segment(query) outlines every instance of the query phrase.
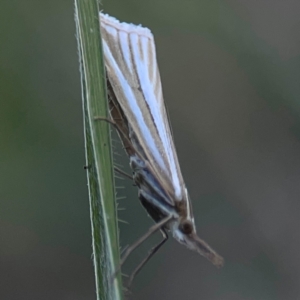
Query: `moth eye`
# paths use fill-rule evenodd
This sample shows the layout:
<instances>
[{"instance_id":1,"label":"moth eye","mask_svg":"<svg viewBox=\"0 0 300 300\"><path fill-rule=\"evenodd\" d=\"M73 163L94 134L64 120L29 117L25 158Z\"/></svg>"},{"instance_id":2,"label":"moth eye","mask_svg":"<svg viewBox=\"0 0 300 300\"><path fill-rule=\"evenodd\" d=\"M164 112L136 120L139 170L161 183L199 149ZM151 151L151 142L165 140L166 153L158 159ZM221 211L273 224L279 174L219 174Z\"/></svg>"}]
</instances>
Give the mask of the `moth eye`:
<instances>
[{"instance_id":1,"label":"moth eye","mask_svg":"<svg viewBox=\"0 0 300 300\"><path fill-rule=\"evenodd\" d=\"M191 222L186 220L184 221L180 224L180 229L184 234L188 234L192 233L193 229L193 226Z\"/></svg>"}]
</instances>

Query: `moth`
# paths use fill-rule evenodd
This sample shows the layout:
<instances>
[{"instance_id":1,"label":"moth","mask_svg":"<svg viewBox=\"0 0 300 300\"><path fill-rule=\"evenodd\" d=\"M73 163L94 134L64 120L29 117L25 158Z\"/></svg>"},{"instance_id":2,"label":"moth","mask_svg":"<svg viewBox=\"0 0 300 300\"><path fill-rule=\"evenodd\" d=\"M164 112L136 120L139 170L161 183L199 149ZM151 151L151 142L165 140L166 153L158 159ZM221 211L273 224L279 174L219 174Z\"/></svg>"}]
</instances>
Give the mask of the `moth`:
<instances>
[{"instance_id":1,"label":"moth","mask_svg":"<svg viewBox=\"0 0 300 300\"><path fill-rule=\"evenodd\" d=\"M138 197L142 205L156 223L146 234L126 251L121 261L121 265L131 252L147 238L156 231L161 231L163 239L159 244L152 248L149 254L134 271L130 280L164 243L168 237L168 231L180 243L202 255L218 267L223 266L223 258L216 253L207 243L197 236L191 202L181 172L163 98L160 76L156 58L156 53L154 39L150 30L141 26L120 22L116 19L100 12L101 31L108 89L110 110L112 122L116 128L130 161L130 166L133 172L133 180L138 188Z\"/></svg>"}]
</instances>

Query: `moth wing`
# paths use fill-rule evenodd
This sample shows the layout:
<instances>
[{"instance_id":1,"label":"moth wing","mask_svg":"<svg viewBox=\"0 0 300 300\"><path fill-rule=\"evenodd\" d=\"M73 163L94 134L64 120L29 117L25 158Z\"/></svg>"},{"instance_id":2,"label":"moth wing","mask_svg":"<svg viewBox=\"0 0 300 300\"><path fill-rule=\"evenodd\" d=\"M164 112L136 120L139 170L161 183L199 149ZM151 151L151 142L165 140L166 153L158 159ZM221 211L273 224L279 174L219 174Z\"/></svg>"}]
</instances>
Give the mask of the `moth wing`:
<instances>
[{"instance_id":1,"label":"moth wing","mask_svg":"<svg viewBox=\"0 0 300 300\"><path fill-rule=\"evenodd\" d=\"M185 187L181 173L173 141L163 98L160 76L157 64L154 39L150 30L133 24L121 23L116 19L101 13L101 28L103 43L103 48L107 75L117 99L127 119L129 124L134 131L137 140L144 156L146 156L142 158L150 164L153 174L170 196L170 201L180 201L185 199Z\"/></svg>"}]
</instances>

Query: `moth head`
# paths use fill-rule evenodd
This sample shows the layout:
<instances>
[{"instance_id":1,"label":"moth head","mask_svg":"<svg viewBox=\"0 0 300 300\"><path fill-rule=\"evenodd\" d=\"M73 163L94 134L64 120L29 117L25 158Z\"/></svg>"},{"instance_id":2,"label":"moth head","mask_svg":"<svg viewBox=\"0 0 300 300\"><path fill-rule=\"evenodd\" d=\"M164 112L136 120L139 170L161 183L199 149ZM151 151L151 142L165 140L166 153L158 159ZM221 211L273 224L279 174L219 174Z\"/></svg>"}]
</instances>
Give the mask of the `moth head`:
<instances>
[{"instance_id":1,"label":"moth head","mask_svg":"<svg viewBox=\"0 0 300 300\"><path fill-rule=\"evenodd\" d=\"M174 238L179 242L184 245L188 248L197 252L212 262L215 266L219 267L223 266L223 258L216 253L207 243L198 237L193 220L185 219L180 220L173 223L171 228Z\"/></svg>"}]
</instances>

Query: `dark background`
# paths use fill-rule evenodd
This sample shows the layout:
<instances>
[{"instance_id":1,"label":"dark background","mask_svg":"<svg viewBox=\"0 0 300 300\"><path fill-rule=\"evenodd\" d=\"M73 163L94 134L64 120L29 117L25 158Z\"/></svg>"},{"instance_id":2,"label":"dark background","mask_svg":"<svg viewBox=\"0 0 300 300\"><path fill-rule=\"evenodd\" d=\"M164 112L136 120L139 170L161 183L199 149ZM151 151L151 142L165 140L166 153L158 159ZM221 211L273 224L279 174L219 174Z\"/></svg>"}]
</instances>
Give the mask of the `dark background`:
<instances>
[{"instance_id":1,"label":"dark background","mask_svg":"<svg viewBox=\"0 0 300 300\"><path fill-rule=\"evenodd\" d=\"M132 299L272 300L281 299L300 299L300 217L300 100L300 47L299 22L300 4L298 0L239 1L195 0L187 1L165 0L103 0L105 11L121 20L144 25L151 28L156 38L157 52L166 101L171 119L180 163L193 203L198 233L226 259L225 268L218 270L200 256L188 250L171 240L141 273L134 283ZM1 2L0 17L0 119L1 145L0 166L1 170L0 207L0 300L60 299L67 300L95 299L90 226L84 155L80 82L72 1L8 0ZM119 204L127 209L120 213L120 218L128 221L129 225L121 224L121 242L123 246L132 243L146 231L152 223L138 203L137 191L125 180L126 189L117 193L128 197ZM128 261L124 271L130 272L159 237L154 237Z\"/></svg>"}]
</instances>

